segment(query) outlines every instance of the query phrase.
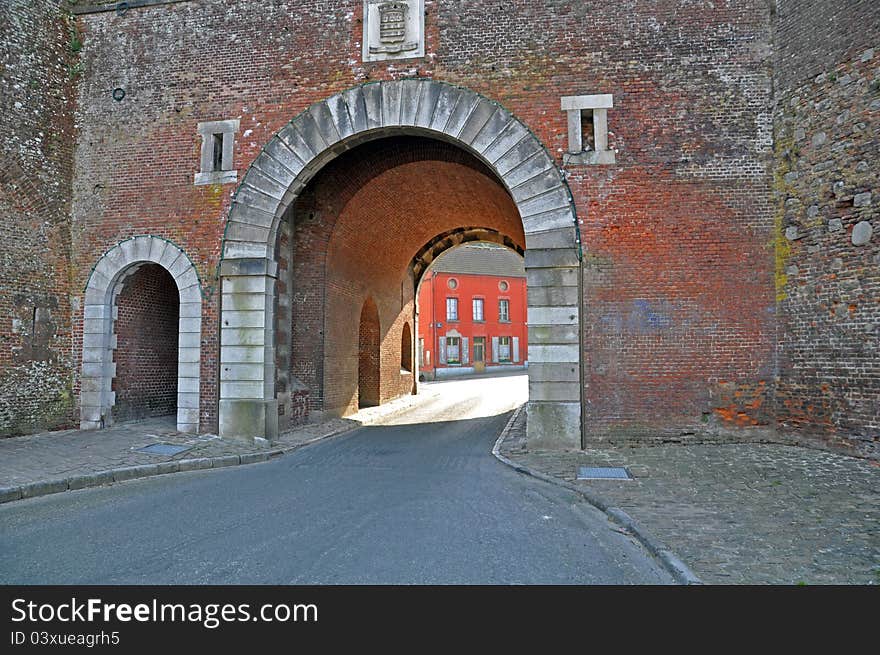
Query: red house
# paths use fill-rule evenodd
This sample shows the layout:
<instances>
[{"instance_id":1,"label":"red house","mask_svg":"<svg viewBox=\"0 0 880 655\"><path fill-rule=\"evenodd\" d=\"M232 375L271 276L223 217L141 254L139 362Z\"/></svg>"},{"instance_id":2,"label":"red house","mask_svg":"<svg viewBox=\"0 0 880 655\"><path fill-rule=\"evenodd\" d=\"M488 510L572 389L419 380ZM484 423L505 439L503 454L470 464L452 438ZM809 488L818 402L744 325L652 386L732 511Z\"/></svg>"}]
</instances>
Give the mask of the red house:
<instances>
[{"instance_id":1,"label":"red house","mask_svg":"<svg viewBox=\"0 0 880 655\"><path fill-rule=\"evenodd\" d=\"M421 281L418 296L418 349L420 378L430 380L448 375L481 372L487 369L504 370L523 369L527 366L526 279L522 256L503 247L483 243L464 246L448 251L434 263Z\"/></svg>"}]
</instances>

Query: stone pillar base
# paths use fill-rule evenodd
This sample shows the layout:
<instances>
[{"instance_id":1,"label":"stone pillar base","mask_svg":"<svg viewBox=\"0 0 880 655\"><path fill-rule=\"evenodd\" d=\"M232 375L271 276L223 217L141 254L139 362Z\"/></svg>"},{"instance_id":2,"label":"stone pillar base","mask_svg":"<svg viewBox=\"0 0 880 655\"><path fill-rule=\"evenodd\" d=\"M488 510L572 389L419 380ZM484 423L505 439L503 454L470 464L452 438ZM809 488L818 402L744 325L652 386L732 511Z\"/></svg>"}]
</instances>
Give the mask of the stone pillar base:
<instances>
[{"instance_id":1,"label":"stone pillar base","mask_svg":"<svg viewBox=\"0 0 880 655\"><path fill-rule=\"evenodd\" d=\"M580 402L550 402L530 401L527 405L527 444L530 449L580 449Z\"/></svg>"},{"instance_id":2,"label":"stone pillar base","mask_svg":"<svg viewBox=\"0 0 880 655\"><path fill-rule=\"evenodd\" d=\"M222 438L231 438L252 441L263 439L273 442L277 441L278 435L278 413L276 400L252 400L220 399L219 404L219 433Z\"/></svg>"}]
</instances>

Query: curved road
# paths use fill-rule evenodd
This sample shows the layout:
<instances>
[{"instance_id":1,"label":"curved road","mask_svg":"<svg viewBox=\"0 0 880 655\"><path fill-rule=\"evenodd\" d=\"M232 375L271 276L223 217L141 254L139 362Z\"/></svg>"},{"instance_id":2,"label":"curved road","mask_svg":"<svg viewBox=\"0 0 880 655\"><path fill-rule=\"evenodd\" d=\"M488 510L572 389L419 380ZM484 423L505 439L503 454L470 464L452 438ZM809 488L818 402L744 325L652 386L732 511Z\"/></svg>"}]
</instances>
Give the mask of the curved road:
<instances>
[{"instance_id":1,"label":"curved road","mask_svg":"<svg viewBox=\"0 0 880 655\"><path fill-rule=\"evenodd\" d=\"M673 583L670 577L630 538L614 530L603 514L572 492L518 474L496 460L489 451L514 407L526 397L525 375L426 384L426 403L384 425L364 427L266 463L221 470L175 474L20 501L0 506L0 582L58 584L367 584L392 583L586 584Z\"/></svg>"}]
</instances>

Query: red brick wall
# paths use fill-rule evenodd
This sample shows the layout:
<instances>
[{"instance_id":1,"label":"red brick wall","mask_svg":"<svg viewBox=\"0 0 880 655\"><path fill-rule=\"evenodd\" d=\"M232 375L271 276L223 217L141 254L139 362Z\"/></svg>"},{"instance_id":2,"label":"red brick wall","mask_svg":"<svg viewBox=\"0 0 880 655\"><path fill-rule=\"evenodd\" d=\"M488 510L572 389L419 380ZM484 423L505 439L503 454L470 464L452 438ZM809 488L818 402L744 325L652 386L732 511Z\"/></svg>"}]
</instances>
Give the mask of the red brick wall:
<instances>
[{"instance_id":1,"label":"red brick wall","mask_svg":"<svg viewBox=\"0 0 880 655\"><path fill-rule=\"evenodd\" d=\"M500 12L496 2L426 1L427 57L418 61L362 64L360 60L362 2L353 0L277 2L210 0L82 16L85 71L79 89L79 144L74 213L74 288L82 288L91 266L105 249L132 234L153 233L184 245L206 283L201 414L206 430L216 418L217 290L213 284L233 185L193 187L199 156L198 120L240 119L234 164L241 173L277 130L311 103L360 82L417 75L467 86L503 104L532 129L560 164L566 145L566 116L560 109L559 96L612 92L615 106L609 113L610 145L618 150L615 167L570 167L566 172L580 218L587 261L585 300L588 422L595 438L635 434L668 437L708 426L765 425L774 371L773 217L770 202L770 7L764 0L709 4L667 0L632 4L624 19L614 3L510 0ZM421 227L420 219L386 227L383 238L368 244L357 228L339 245L383 258L399 235ZM396 200L408 183L424 208L436 198L417 181L438 176L423 166L416 176L381 178ZM331 378L314 351L298 361L294 326L293 369L325 384ZM327 238L319 216L296 215L297 230L316 220L314 239ZM363 300L363 294L344 309L351 324ZM127 88L123 102L112 101L111 87ZM386 301L377 295L377 305L385 323ZM396 317L406 302L397 291ZM295 327L299 297L292 289ZM312 397L312 403L330 406L329 399ZM468 203L454 208L459 222ZM398 350L400 333L388 335Z\"/></svg>"},{"instance_id":2,"label":"red brick wall","mask_svg":"<svg viewBox=\"0 0 880 655\"><path fill-rule=\"evenodd\" d=\"M689 432L750 426L772 427L772 390L774 351L772 268L767 246L771 236L768 224L769 204L763 195L766 182L738 178L700 181L678 175L666 165L645 169L636 167L618 172L612 193L603 194L594 186L590 211L581 229L589 246L584 284L588 388L587 422L590 432L621 440L640 434L670 439ZM738 405L730 395L755 394L748 404Z\"/></svg>"},{"instance_id":3,"label":"red brick wall","mask_svg":"<svg viewBox=\"0 0 880 655\"><path fill-rule=\"evenodd\" d=\"M113 410L114 421L120 421L175 414L177 406L178 329L179 309L179 295L174 279L163 267L155 264L145 264L125 280L123 288L117 297L116 305L118 312L114 327L118 343L114 352L117 373L112 382L116 400Z\"/></svg>"}]
</instances>

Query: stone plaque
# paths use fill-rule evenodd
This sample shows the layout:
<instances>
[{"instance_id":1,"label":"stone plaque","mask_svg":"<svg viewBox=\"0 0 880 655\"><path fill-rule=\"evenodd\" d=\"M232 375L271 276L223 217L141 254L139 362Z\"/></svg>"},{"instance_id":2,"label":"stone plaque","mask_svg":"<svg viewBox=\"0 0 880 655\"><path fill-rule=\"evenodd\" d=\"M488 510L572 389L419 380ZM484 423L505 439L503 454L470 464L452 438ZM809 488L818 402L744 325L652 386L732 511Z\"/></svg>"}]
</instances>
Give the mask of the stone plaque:
<instances>
[{"instance_id":1,"label":"stone plaque","mask_svg":"<svg viewBox=\"0 0 880 655\"><path fill-rule=\"evenodd\" d=\"M424 0L364 0L363 61L375 61L424 57Z\"/></svg>"}]
</instances>

